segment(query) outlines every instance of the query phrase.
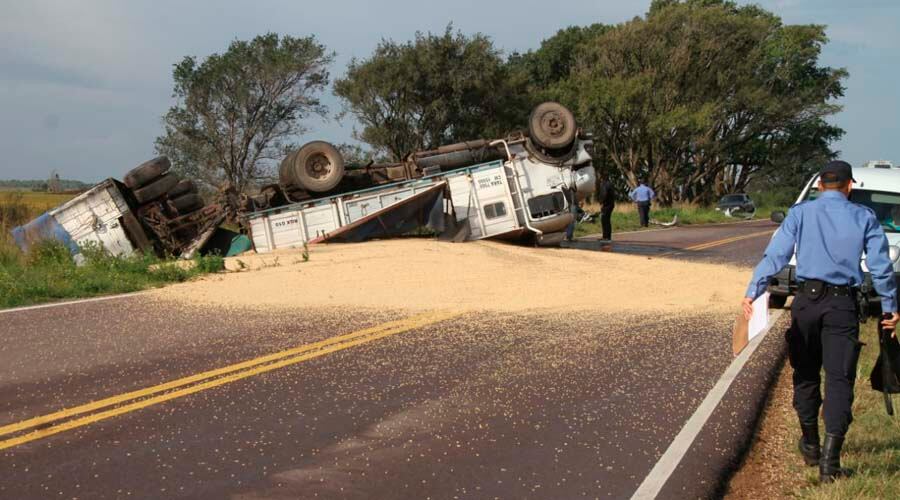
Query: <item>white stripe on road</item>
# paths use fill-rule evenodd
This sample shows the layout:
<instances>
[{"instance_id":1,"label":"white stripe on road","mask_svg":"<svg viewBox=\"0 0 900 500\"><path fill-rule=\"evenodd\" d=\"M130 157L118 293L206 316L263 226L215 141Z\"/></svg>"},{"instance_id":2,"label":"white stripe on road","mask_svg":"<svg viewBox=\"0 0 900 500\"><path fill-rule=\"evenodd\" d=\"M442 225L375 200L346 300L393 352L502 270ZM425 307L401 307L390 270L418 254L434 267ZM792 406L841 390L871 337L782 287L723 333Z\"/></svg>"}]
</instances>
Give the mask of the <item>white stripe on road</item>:
<instances>
[{"instance_id":1,"label":"white stripe on road","mask_svg":"<svg viewBox=\"0 0 900 500\"><path fill-rule=\"evenodd\" d=\"M120 299L141 295L147 293L146 291L139 291L141 292L136 292L114 295L84 299L61 302L56 302L45 304L5 309L0 309L0 314L18 312L41 309L64 306L85 303L104 301Z\"/></svg>"},{"instance_id":2,"label":"white stripe on road","mask_svg":"<svg viewBox=\"0 0 900 500\"><path fill-rule=\"evenodd\" d=\"M764 331L752 340L732 362L719 380L684 426L665 452L632 496L632 500L650 500L655 499L690 447L750 357L783 313L783 308L775 311L770 315L769 322Z\"/></svg>"}]
</instances>

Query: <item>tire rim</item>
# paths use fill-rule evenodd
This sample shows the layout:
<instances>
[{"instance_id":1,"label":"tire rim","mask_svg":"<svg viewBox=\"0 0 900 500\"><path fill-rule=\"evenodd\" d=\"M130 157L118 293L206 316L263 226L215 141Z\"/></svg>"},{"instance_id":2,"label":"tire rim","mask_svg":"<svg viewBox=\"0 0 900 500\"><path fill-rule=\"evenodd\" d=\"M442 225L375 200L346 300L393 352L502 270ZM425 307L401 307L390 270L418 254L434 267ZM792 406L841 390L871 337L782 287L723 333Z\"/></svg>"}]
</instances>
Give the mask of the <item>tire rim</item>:
<instances>
[{"instance_id":1,"label":"tire rim","mask_svg":"<svg viewBox=\"0 0 900 500\"><path fill-rule=\"evenodd\" d=\"M307 160L305 164L305 170L309 177L319 180L329 177L334 169L334 167L332 163L326 155L321 153L313 153Z\"/></svg>"},{"instance_id":2,"label":"tire rim","mask_svg":"<svg viewBox=\"0 0 900 500\"><path fill-rule=\"evenodd\" d=\"M543 114L540 118L540 124L541 130L545 131L547 134L554 138L562 136L566 130L566 126L565 121L558 111L551 111Z\"/></svg>"}]
</instances>

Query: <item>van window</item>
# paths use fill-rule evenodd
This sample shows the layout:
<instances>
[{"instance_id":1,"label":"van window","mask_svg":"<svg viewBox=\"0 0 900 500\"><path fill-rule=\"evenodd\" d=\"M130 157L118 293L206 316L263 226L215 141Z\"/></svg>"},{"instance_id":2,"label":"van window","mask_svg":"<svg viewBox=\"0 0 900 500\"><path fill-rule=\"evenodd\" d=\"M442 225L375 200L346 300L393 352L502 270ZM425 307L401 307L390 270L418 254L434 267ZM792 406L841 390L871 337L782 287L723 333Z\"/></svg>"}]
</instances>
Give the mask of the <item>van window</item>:
<instances>
[{"instance_id":1,"label":"van window","mask_svg":"<svg viewBox=\"0 0 900 500\"><path fill-rule=\"evenodd\" d=\"M852 189L850 196L850 201L866 206L874 211L885 232L890 233L900 233L900 193L885 192L860 189ZM815 200L819 195L819 191L815 188L811 188L807 196L807 200Z\"/></svg>"}]
</instances>

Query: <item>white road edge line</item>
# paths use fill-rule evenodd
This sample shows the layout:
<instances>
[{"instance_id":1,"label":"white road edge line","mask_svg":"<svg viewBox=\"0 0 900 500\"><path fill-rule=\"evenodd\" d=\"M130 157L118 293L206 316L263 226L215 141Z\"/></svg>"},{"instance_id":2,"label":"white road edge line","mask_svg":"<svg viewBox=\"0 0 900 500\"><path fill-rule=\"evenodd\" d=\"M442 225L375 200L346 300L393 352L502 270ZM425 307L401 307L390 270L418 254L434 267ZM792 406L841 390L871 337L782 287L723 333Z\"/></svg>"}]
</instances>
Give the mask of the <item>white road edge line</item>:
<instances>
[{"instance_id":1,"label":"white road edge line","mask_svg":"<svg viewBox=\"0 0 900 500\"><path fill-rule=\"evenodd\" d=\"M719 380L684 426L644 480L632 496L631 500L651 500L656 498L724 396L729 388L753 353L783 313L784 309L779 309L770 314L769 322L764 331L752 340L732 362Z\"/></svg>"},{"instance_id":2,"label":"white road edge line","mask_svg":"<svg viewBox=\"0 0 900 500\"><path fill-rule=\"evenodd\" d=\"M85 303L95 302L119 299L141 295L147 293L146 291L139 291L141 292L136 292L98 297L61 302L57 302L28 306L6 309L0 309L0 314L18 312L64 306Z\"/></svg>"}]
</instances>

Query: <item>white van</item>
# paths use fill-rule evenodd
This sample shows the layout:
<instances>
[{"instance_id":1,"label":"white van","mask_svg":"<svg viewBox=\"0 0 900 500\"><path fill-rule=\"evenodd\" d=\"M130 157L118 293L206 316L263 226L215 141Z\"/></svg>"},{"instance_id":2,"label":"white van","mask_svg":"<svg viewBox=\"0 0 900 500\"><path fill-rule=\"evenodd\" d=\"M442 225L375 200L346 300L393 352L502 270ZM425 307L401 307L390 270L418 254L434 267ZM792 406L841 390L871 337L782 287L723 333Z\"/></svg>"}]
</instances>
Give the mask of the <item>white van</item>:
<instances>
[{"instance_id":1,"label":"white van","mask_svg":"<svg viewBox=\"0 0 900 500\"><path fill-rule=\"evenodd\" d=\"M890 245L889 254L893 264L895 279L900 275L900 169L866 168L855 168L852 173L857 182L853 186L850 197L851 201L871 208L882 225ZM796 293L796 257L792 257L790 264L772 278L768 287L770 294L770 307L783 307L788 297ZM864 260L861 264L864 274L864 282L861 288L869 297L870 311L873 305L880 311L880 300L875 293L872 284L871 278ZM818 196L818 184L819 176L815 175L807 184L796 201L797 203L814 199ZM785 214L776 212L773 216L773 221L780 222Z\"/></svg>"}]
</instances>

